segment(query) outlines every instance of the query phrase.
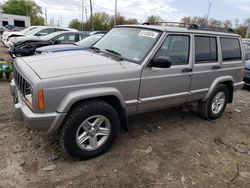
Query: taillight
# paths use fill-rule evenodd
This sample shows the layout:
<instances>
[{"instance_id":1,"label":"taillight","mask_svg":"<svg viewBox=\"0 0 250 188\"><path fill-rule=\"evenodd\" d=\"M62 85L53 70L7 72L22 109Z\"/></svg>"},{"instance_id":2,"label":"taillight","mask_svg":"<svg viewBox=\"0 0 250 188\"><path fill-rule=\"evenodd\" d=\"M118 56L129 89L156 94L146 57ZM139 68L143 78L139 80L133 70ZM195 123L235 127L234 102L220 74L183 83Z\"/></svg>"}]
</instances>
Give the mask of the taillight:
<instances>
[{"instance_id":1,"label":"taillight","mask_svg":"<svg viewBox=\"0 0 250 188\"><path fill-rule=\"evenodd\" d=\"M244 67L242 73L242 80L245 78L246 74L246 67Z\"/></svg>"}]
</instances>

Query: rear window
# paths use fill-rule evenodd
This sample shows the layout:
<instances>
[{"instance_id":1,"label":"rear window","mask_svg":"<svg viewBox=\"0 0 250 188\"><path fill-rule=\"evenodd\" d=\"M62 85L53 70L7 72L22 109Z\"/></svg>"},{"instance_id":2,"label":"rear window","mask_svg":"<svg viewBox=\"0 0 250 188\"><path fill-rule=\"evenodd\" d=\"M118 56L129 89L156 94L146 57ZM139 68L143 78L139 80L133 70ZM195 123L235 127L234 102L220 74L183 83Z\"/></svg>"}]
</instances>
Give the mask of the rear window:
<instances>
[{"instance_id":1,"label":"rear window","mask_svg":"<svg viewBox=\"0 0 250 188\"><path fill-rule=\"evenodd\" d=\"M217 48L216 37L202 36L196 36L195 39L195 60L197 64L201 63L205 63L216 62L218 61Z\"/></svg>"},{"instance_id":2,"label":"rear window","mask_svg":"<svg viewBox=\"0 0 250 188\"><path fill-rule=\"evenodd\" d=\"M240 44L239 40L234 38L221 38L222 55L223 61L231 61L240 60L242 59L241 55L241 51Z\"/></svg>"}]
</instances>

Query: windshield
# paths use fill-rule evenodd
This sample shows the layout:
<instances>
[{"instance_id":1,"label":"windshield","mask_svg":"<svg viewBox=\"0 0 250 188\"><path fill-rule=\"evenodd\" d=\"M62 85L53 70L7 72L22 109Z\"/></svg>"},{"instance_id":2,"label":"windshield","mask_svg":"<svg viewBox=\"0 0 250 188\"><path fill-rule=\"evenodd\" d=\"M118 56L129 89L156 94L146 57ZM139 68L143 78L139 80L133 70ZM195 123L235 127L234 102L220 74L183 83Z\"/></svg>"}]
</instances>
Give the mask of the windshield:
<instances>
[{"instance_id":1,"label":"windshield","mask_svg":"<svg viewBox=\"0 0 250 188\"><path fill-rule=\"evenodd\" d=\"M38 32L43 29L45 29L43 27L40 27L36 28L32 30L25 34L28 35L32 35Z\"/></svg>"},{"instance_id":2,"label":"windshield","mask_svg":"<svg viewBox=\"0 0 250 188\"><path fill-rule=\"evenodd\" d=\"M38 27L34 26L31 26L33 27L29 27L21 31L22 33L27 34Z\"/></svg>"},{"instance_id":3,"label":"windshield","mask_svg":"<svg viewBox=\"0 0 250 188\"><path fill-rule=\"evenodd\" d=\"M89 47L94 45L103 35L95 35L87 37L80 41L76 43L75 44L81 47Z\"/></svg>"},{"instance_id":4,"label":"windshield","mask_svg":"<svg viewBox=\"0 0 250 188\"><path fill-rule=\"evenodd\" d=\"M100 49L100 51L109 51L107 52L113 51L113 53L120 54L122 58L140 64L146 56L156 42L160 36L160 32L147 29L135 28L114 28L100 40L94 45L94 47Z\"/></svg>"}]
</instances>

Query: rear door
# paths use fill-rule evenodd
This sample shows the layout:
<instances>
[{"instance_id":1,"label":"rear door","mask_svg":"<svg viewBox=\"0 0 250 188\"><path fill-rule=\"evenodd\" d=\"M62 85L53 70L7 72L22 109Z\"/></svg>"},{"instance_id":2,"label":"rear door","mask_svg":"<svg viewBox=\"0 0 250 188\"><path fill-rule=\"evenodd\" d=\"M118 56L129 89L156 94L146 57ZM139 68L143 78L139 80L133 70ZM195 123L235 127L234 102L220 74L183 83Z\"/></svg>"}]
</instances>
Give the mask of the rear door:
<instances>
[{"instance_id":1,"label":"rear door","mask_svg":"<svg viewBox=\"0 0 250 188\"><path fill-rule=\"evenodd\" d=\"M169 68L162 68L150 67L148 66L143 70L141 78L141 84L139 94L139 100L138 111L141 112L159 109L185 103L187 100L191 78L192 72L192 59L189 53L192 51L191 38L190 34L169 34L165 39L162 45L154 57L161 56L168 56L172 62L172 66Z\"/></svg>"},{"instance_id":2,"label":"rear door","mask_svg":"<svg viewBox=\"0 0 250 188\"><path fill-rule=\"evenodd\" d=\"M193 54L194 58L193 73L192 80L190 88L190 92L191 94L188 100L191 101L199 100L205 96L214 80L218 77L220 76L221 63L219 60L219 53L220 49L218 43L219 45L219 39L217 36L209 35L194 35L194 49L195 49Z\"/></svg>"}]
</instances>

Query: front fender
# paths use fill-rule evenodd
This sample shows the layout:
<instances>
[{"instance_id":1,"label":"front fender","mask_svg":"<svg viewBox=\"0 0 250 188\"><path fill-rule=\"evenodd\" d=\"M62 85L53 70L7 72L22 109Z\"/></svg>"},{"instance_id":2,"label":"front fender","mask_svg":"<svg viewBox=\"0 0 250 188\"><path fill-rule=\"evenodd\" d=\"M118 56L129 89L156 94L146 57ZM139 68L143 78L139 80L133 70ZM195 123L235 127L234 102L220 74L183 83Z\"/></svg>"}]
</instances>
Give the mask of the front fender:
<instances>
[{"instance_id":1,"label":"front fender","mask_svg":"<svg viewBox=\"0 0 250 188\"><path fill-rule=\"evenodd\" d=\"M114 96L118 98L122 107L126 109L126 105L124 99L121 94L116 88L106 87L104 88L98 88L84 89L71 92L65 96L61 103L57 109L57 112L63 113L67 113L73 105L77 102L82 100L100 97L110 96Z\"/></svg>"}]
</instances>

